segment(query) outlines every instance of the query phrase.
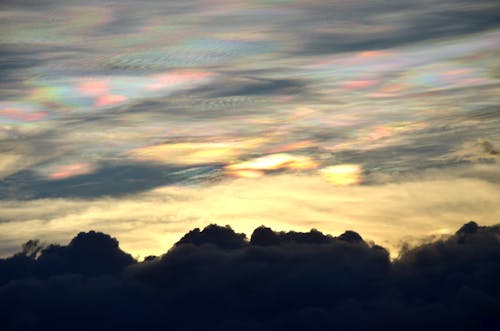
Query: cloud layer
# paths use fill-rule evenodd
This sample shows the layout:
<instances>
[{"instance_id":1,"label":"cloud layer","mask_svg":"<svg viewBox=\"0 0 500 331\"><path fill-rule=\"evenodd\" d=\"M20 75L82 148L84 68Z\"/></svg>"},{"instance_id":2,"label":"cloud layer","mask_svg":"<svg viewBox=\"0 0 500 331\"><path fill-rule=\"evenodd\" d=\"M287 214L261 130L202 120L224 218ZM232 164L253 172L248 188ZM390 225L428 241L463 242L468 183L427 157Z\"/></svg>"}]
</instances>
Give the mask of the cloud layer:
<instances>
[{"instance_id":1,"label":"cloud layer","mask_svg":"<svg viewBox=\"0 0 500 331\"><path fill-rule=\"evenodd\" d=\"M347 228L363 233L366 238L380 243L389 248L393 257L397 254L402 242L417 242L426 237L452 234L463 220L472 219L487 225L494 224L500 217L500 182L500 170L496 164L429 171L416 175L387 178L374 176L370 185L336 186L321 176L285 174L275 174L257 178L223 180L208 186L191 186L169 185L142 193L118 197L101 197L80 199L70 198L55 198L24 201L0 201L1 216L0 229L0 251L3 256L13 253L21 243L33 238L38 238L44 241L62 243L68 241L74 233L80 231L99 230L120 238L123 247L134 255L159 254L167 249L186 232L195 227L203 227L215 221L230 225L238 231L249 233L255 228L264 224L280 230L291 229L306 230L312 227L320 228L328 233L337 235ZM114 184L110 180L110 189L128 184ZM158 172L150 172L152 177Z\"/></svg>"},{"instance_id":2,"label":"cloud layer","mask_svg":"<svg viewBox=\"0 0 500 331\"><path fill-rule=\"evenodd\" d=\"M183 1L181 5L168 1L146 1L140 4L129 0L111 4L44 1L28 7L29 1L3 1L1 5L0 98L0 200L23 200L59 197L87 198L133 194L167 184L186 185L206 184L228 177L261 177L274 172L328 174L332 183L360 183L356 170L350 178L333 178L331 167L353 165L362 171L384 175L461 164L492 162L497 158L464 156L462 149L484 140L497 149L500 144L498 111L498 3L494 1L400 1L396 4L385 1L253 1ZM267 168L254 162L273 161ZM110 189L110 182L121 183Z\"/></svg>"},{"instance_id":3,"label":"cloud layer","mask_svg":"<svg viewBox=\"0 0 500 331\"><path fill-rule=\"evenodd\" d=\"M357 232L348 231L337 237L325 235L315 229L309 232L275 232L263 226L256 229L249 240L230 228L213 225L188 232L175 246L162 256L151 256L139 263L119 249L117 240L105 234L92 232L78 234L67 246L52 245L44 247L32 241L23 246L23 252L0 261L0 302L7 303L0 312L0 326L5 330L72 330L145 329L196 330L323 330L327 329L360 330L386 329L391 330L494 330L500 323L500 290L497 276L500 269L500 226L482 227L470 221L448 239L418 246L407 250L393 263L384 247L366 243Z\"/></svg>"}]
</instances>

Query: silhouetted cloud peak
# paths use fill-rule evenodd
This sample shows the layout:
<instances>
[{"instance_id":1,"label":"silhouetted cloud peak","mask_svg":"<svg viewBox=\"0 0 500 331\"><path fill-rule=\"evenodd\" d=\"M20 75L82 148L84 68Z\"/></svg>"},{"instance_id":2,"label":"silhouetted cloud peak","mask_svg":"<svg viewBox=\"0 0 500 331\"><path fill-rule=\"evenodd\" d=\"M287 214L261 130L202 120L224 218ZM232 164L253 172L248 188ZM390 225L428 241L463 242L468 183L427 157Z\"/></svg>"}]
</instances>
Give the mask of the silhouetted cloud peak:
<instances>
[{"instance_id":1,"label":"silhouetted cloud peak","mask_svg":"<svg viewBox=\"0 0 500 331\"><path fill-rule=\"evenodd\" d=\"M182 237L175 245L189 244L200 245L207 244L211 244L224 249L233 249L242 247L246 245L246 234L238 234L228 225L222 227L215 224L211 224L204 228L201 232L199 228L192 230Z\"/></svg>"},{"instance_id":2,"label":"silhouetted cloud peak","mask_svg":"<svg viewBox=\"0 0 500 331\"><path fill-rule=\"evenodd\" d=\"M359 243L363 242L363 240L361 236L357 233L353 231L349 231L349 230L340 235L338 239L343 240L352 243Z\"/></svg>"},{"instance_id":3,"label":"silhouetted cloud peak","mask_svg":"<svg viewBox=\"0 0 500 331\"><path fill-rule=\"evenodd\" d=\"M456 233L457 234L464 234L468 233L469 234L476 233L479 227L477 223L473 221L470 221L462 226Z\"/></svg>"},{"instance_id":4,"label":"silhouetted cloud peak","mask_svg":"<svg viewBox=\"0 0 500 331\"><path fill-rule=\"evenodd\" d=\"M212 224L201 230L195 229L186 234L172 249L160 257L150 256L140 263L120 249L117 240L105 234L92 231L78 234L67 246L51 245L45 248L37 241L26 242L22 252L6 259L0 259L0 329L5 330L107 330L111 329L130 330L332 330L496 330L500 322L500 286L498 279L500 268L500 226L480 226L471 221L450 237L407 250L396 260L391 263L387 249L365 242L357 232L347 231L336 238L316 230L308 232L277 232L265 226L257 227L248 241L244 234L236 232L228 226L223 227Z\"/></svg>"},{"instance_id":5,"label":"silhouetted cloud peak","mask_svg":"<svg viewBox=\"0 0 500 331\"><path fill-rule=\"evenodd\" d=\"M332 237L324 234L314 229L309 232L297 232L293 231L285 232L273 232L270 228L263 226L256 228L251 236L250 243L253 245L267 246L272 245L278 245L286 243L307 244L325 244L330 243L335 239Z\"/></svg>"}]
</instances>

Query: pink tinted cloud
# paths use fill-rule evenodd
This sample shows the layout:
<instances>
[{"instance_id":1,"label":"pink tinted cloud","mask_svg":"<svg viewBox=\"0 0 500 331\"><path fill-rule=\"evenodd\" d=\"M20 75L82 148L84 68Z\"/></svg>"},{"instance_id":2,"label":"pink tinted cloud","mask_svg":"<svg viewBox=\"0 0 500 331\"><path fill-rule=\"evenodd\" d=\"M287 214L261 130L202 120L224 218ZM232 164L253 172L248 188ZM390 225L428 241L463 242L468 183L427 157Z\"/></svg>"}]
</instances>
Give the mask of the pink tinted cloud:
<instances>
[{"instance_id":1,"label":"pink tinted cloud","mask_svg":"<svg viewBox=\"0 0 500 331\"><path fill-rule=\"evenodd\" d=\"M370 141L374 141L391 136L392 134L391 130L387 128L383 127L376 127L368 134L367 139Z\"/></svg>"},{"instance_id":2,"label":"pink tinted cloud","mask_svg":"<svg viewBox=\"0 0 500 331\"><path fill-rule=\"evenodd\" d=\"M103 95L98 97L95 102L95 106L100 107L112 106L113 105L119 104L127 100L127 97L122 95L115 95L111 94L109 95Z\"/></svg>"},{"instance_id":3,"label":"pink tinted cloud","mask_svg":"<svg viewBox=\"0 0 500 331\"><path fill-rule=\"evenodd\" d=\"M109 90L108 82L102 79L88 79L79 83L77 86L77 90L81 93L87 96L101 96L107 94Z\"/></svg>"},{"instance_id":4,"label":"pink tinted cloud","mask_svg":"<svg viewBox=\"0 0 500 331\"><path fill-rule=\"evenodd\" d=\"M199 82L213 75L209 72L201 71L193 71L175 70L172 71L153 76L153 82L148 85L146 89L153 91L160 90L166 88L173 87L177 85L184 84L192 82Z\"/></svg>"},{"instance_id":5,"label":"pink tinted cloud","mask_svg":"<svg viewBox=\"0 0 500 331\"><path fill-rule=\"evenodd\" d=\"M50 173L48 177L53 180L59 180L90 173L94 170L93 166L87 163L77 163L73 164L65 165L56 167L52 173Z\"/></svg>"},{"instance_id":6,"label":"pink tinted cloud","mask_svg":"<svg viewBox=\"0 0 500 331\"><path fill-rule=\"evenodd\" d=\"M353 90L363 89L371 87L378 83L378 81L376 80L353 80L351 81L346 81L342 83L342 87L346 89Z\"/></svg>"},{"instance_id":7,"label":"pink tinted cloud","mask_svg":"<svg viewBox=\"0 0 500 331\"><path fill-rule=\"evenodd\" d=\"M31 112L19 109L13 108L3 108L5 109L0 109L0 116L8 118L13 120L30 122L35 121L39 121L43 119L48 116L48 113L44 111L39 111Z\"/></svg>"}]
</instances>

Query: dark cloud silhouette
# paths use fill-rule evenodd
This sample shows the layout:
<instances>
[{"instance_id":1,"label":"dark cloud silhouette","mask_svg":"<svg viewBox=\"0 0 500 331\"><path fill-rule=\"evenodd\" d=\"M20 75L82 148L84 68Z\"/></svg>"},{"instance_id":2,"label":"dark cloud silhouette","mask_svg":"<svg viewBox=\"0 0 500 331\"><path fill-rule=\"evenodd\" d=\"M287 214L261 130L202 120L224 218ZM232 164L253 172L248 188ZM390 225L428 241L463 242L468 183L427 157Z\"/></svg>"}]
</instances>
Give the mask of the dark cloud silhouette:
<instances>
[{"instance_id":1,"label":"dark cloud silhouette","mask_svg":"<svg viewBox=\"0 0 500 331\"><path fill-rule=\"evenodd\" d=\"M91 231L87 233L79 233L67 246L51 245L43 248L38 241L29 241L23 245L23 251L10 258L4 260L0 260L0 284L4 284L9 281L15 279L29 277L40 277L44 278L55 275L75 274L79 274L87 276L94 276L108 274L115 274L120 272L127 266L136 262L130 255L120 250L118 246L118 241L105 234L97 232Z\"/></svg>"},{"instance_id":2,"label":"dark cloud silhouette","mask_svg":"<svg viewBox=\"0 0 500 331\"><path fill-rule=\"evenodd\" d=\"M357 232L348 231L336 238L314 230L306 233L294 232L275 232L264 226L257 228L248 240L228 227L211 226L189 232L167 253L159 257L151 256L138 263L129 255L119 249L117 240L98 232L80 233L66 246L42 246L34 240L23 246L22 252L0 261L0 304L0 328L4 330L109 330L113 329L132 330L433 330L495 330L500 324L500 286L498 279L500 268L500 226L483 227L471 222L462 227L456 234L444 240L405 250L396 261L391 262L387 251L382 247L365 242Z\"/></svg>"},{"instance_id":3,"label":"dark cloud silhouette","mask_svg":"<svg viewBox=\"0 0 500 331\"><path fill-rule=\"evenodd\" d=\"M269 245L278 245L288 243L315 244L325 244L333 242L334 238L324 234L314 229L307 233L302 233L293 231L287 232L275 232L271 229L262 225L261 227L255 229L251 237L250 243L254 245L266 246ZM342 238L345 234L342 234L338 239ZM356 234L360 239L362 241L360 236ZM352 231L347 231L353 233Z\"/></svg>"},{"instance_id":4,"label":"dark cloud silhouette","mask_svg":"<svg viewBox=\"0 0 500 331\"><path fill-rule=\"evenodd\" d=\"M228 226L222 227L212 224L201 230L197 228L189 232L183 236L176 246L187 244L191 244L199 246L205 244L211 244L222 249L231 249L242 248L247 244L245 240L246 236L245 234L237 234Z\"/></svg>"}]
</instances>

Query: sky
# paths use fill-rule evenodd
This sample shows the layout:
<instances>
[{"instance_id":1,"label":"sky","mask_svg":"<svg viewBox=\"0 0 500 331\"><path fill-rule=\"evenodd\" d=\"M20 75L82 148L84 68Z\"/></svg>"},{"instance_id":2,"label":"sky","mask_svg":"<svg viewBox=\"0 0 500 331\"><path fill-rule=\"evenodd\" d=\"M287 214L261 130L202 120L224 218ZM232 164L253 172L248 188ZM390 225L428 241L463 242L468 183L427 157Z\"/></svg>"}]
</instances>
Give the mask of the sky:
<instances>
[{"instance_id":1,"label":"sky","mask_svg":"<svg viewBox=\"0 0 500 331\"><path fill-rule=\"evenodd\" d=\"M472 219L483 225L498 224L500 217L500 3L486 0L357 1L215 0L177 1L51 1L5 0L0 3L0 257L18 251L22 243L35 238L48 242L66 243L79 231L100 230L120 239L120 246L136 258L164 252L192 228L217 223L248 234L262 223L277 230L307 230L314 228L336 236L348 229L363 233L364 238L387 246L395 255L401 245L453 234L460 225Z\"/></svg>"}]
</instances>

